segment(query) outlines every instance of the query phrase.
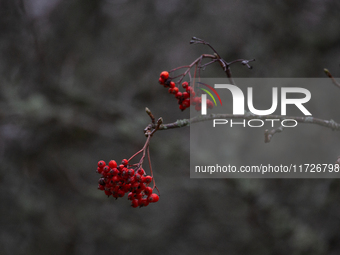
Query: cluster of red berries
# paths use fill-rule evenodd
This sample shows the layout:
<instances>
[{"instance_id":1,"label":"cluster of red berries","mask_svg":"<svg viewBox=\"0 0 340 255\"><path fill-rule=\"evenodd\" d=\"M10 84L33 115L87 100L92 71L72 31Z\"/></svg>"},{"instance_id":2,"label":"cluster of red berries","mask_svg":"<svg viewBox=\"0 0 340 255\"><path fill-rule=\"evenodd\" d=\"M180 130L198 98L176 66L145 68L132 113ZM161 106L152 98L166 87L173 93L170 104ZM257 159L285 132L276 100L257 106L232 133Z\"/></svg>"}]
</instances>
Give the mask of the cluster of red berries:
<instances>
[{"instance_id":1,"label":"cluster of red berries","mask_svg":"<svg viewBox=\"0 0 340 255\"><path fill-rule=\"evenodd\" d=\"M103 190L108 197L112 196L116 198L123 197L128 192L128 200L131 200L131 205L133 208L146 206L150 203L156 202L159 200L159 196L155 193L153 193L153 188L149 187L149 185L152 181L152 177L146 174L142 167L128 165L128 160L123 159L121 164L118 166L115 160L111 160L108 165L102 160L98 162L97 174L98 173L102 175L98 182L99 183L98 188L99 190Z\"/></svg>"},{"instance_id":2,"label":"cluster of red berries","mask_svg":"<svg viewBox=\"0 0 340 255\"><path fill-rule=\"evenodd\" d=\"M179 108L179 109L183 111L191 105L195 105L195 110L200 111L201 109L201 98L197 96L194 90L189 84L186 80L182 84L183 89L185 89L185 92L180 92L178 87L177 87L175 82L169 77L169 72L165 71L164 71L160 73L159 83L162 85L166 88L169 88L168 91L170 94L174 94L176 99L178 100ZM208 98L207 100L207 104L208 108L212 108L213 107L213 103Z\"/></svg>"}]
</instances>

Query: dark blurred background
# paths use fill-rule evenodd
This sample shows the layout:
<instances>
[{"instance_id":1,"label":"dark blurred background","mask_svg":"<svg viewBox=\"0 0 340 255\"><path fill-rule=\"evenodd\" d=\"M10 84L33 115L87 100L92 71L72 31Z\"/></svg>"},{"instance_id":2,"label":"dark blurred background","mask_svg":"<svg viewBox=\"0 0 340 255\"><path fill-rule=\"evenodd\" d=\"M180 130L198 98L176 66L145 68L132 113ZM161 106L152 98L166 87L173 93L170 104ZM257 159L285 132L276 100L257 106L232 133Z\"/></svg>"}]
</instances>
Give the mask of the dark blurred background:
<instances>
[{"instance_id":1,"label":"dark blurred background","mask_svg":"<svg viewBox=\"0 0 340 255\"><path fill-rule=\"evenodd\" d=\"M0 204L0 254L165 254L294 254L340 254L340 181L335 179L256 180L240 179L189 179L189 127L159 132L152 139L150 149L155 178L161 193L160 202L135 210L126 199L108 198L96 188L99 175L95 173L97 161L128 158L144 145L143 129L150 121L144 110L147 105L157 118L162 116L166 123L189 117L188 112L179 112L177 103L158 83L159 72L190 63L202 53L212 53L204 45L188 45L192 36L200 37L211 43L227 61L239 58L257 59L252 70L235 65L232 70L235 77L324 77L323 68L328 68L336 77L339 73L340 35L340 2L335 0L288 0L262 1L240 0L227 1L155 0L0 0ZM294 136L308 136L310 141L307 146L335 161L340 152L338 147L328 147L328 140L339 141L339 133L317 126L311 134L302 131ZM299 146L299 140L291 137L294 131L277 134L269 145L281 152L294 145ZM241 136L230 143L241 144L249 156L257 145L246 143ZM224 76L219 68L211 68L204 73L208 76ZM340 91L331 84L322 91L340 95ZM236 151L235 156L242 162L243 154ZM263 143L263 134L261 130L257 143ZM339 122L339 116L331 116Z\"/></svg>"}]
</instances>

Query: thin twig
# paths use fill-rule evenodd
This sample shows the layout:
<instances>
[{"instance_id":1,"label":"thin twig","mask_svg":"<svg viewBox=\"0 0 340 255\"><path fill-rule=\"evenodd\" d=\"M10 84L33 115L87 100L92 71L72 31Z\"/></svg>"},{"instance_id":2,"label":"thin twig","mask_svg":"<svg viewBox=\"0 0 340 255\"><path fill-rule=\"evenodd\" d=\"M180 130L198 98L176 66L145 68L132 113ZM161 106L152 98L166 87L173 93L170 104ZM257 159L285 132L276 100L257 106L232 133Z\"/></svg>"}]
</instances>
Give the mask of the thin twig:
<instances>
[{"instance_id":1,"label":"thin twig","mask_svg":"<svg viewBox=\"0 0 340 255\"><path fill-rule=\"evenodd\" d=\"M260 116L249 113L244 115L222 114L212 114L204 116L199 116L188 119L177 120L176 122L165 124L160 125L158 130L164 130L183 127L198 122L206 121L214 119L245 119L249 120L254 119L259 119L263 120L272 119L276 119L281 120L290 119L294 120L299 123L303 123L314 124L326 127L338 131L340 130L340 124L331 119L332 120L325 120L317 118L311 117L284 116L280 115L270 115Z\"/></svg>"},{"instance_id":2,"label":"thin twig","mask_svg":"<svg viewBox=\"0 0 340 255\"><path fill-rule=\"evenodd\" d=\"M273 128L270 132L267 128L264 133L265 137L265 143L269 143L274 135L275 133L279 133L283 131L284 127L285 126L281 126L278 128L274 129Z\"/></svg>"},{"instance_id":3,"label":"thin twig","mask_svg":"<svg viewBox=\"0 0 340 255\"><path fill-rule=\"evenodd\" d=\"M325 68L324 71L329 78L331 78L332 82L333 82L333 84L339 88L340 88L340 84L337 82L329 71L329 70Z\"/></svg>"},{"instance_id":4,"label":"thin twig","mask_svg":"<svg viewBox=\"0 0 340 255\"><path fill-rule=\"evenodd\" d=\"M149 116L151 118L152 124L155 124L155 119L153 115L149 109L149 108L146 107L145 110L146 112Z\"/></svg>"}]
</instances>

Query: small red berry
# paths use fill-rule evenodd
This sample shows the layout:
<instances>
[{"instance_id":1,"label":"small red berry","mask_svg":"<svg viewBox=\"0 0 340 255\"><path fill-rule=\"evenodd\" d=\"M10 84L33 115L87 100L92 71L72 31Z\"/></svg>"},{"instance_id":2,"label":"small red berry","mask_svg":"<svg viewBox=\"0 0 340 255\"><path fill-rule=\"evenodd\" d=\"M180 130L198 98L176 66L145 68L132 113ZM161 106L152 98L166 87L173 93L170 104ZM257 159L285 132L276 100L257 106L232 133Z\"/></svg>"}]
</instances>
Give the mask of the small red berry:
<instances>
[{"instance_id":1,"label":"small red berry","mask_svg":"<svg viewBox=\"0 0 340 255\"><path fill-rule=\"evenodd\" d=\"M152 179L152 177L150 176L145 176L143 180L143 182L147 183L151 183Z\"/></svg>"},{"instance_id":2,"label":"small red berry","mask_svg":"<svg viewBox=\"0 0 340 255\"><path fill-rule=\"evenodd\" d=\"M139 186L139 183L138 182L134 182L131 186L132 191L133 190L137 190Z\"/></svg>"},{"instance_id":3,"label":"small red berry","mask_svg":"<svg viewBox=\"0 0 340 255\"><path fill-rule=\"evenodd\" d=\"M134 208L138 207L138 203L139 205L138 200L139 199L133 199L131 203L131 206Z\"/></svg>"},{"instance_id":4,"label":"small red berry","mask_svg":"<svg viewBox=\"0 0 340 255\"><path fill-rule=\"evenodd\" d=\"M141 168L137 170L137 173L140 175L144 175L145 173L144 169L142 168Z\"/></svg>"},{"instance_id":5,"label":"small red berry","mask_svg":"<svg viewBox=\"0 0 340 255\"><path fill-rule=\"evenodd\" d=\"M197 104L201 104L201 98L199 97L193 97L192 100L192 104L196 105Z\"/></svg>"},{"instance_id":6,"label":"small red berry","mask_svg":"<svg viewBox=\"0 0 340 255\"><path fill-rule=\"evenodd\" d=\"M98 162L98 167L102 168L106 165L105 161L101 160Z\"/></svg>"},{"instance_id":7,"label":"small red berry","mask_svg":"<svg viewBox=\"0 0 340 255\"><path fill-rule=\"evenodd\" d=\"M113 193L111 191L107 190L104 191L107 196L109 196Z\"/></svg>"},{"instance_id":8,"label":"small red berry","mask_svg":"<svg viewBox=\"0 0 340 255\"><path fill-rule=\"evenodd\" d=\"M173 87L175 88L172 88L172 94L176 94L179 90L177 87Z\"/></svg>"},{"instance_id":9,"label":"small red berry","mask_svg":"<svg viewBox=\"0 0 340 255\"><path fill-rule=\"evenodd\" d=\"M109 167L112 168L117 168L117 164L115 160L111 160L109 163Z\"/></svg>"},{"instance_id":10,"label":"small red berry","mask_svg":"<svg viewBox=\"0 0 340 255\"><path fill-rule=\"evenodd\" d=\"M187 83L186 81L182 83L182 86L185 90L188 86L188 81Z\"/></svg>"},{"instance_id":11,"label":"small red berry","mask_svg":"<svg viewBox=\"0 0 340 255\"><path fill-rule=\"evenodd\" d=\"M123 165L126 166L128 165L128 160L127 159L123 159L122 162Z\"/></svg>"},{"instance_id":12,"label":"small red berry","mask_svg":"<svg viewBox=\"0 0 340 255\"><path fill-rule=\"evenodd\" d=\"M154 193L152 194L147 198L149 202L155 202L159 201L159 196L156 194Z\"/></svg>"},{"instance_id":13,"label":"small red berry","mask_svg":"<svg viewBox=\"0 0 340 255\"><path fill-rule=\"evenodd\" d=\"M119 181L119 177L117 176L113 176L111 180L115 183L117 183Z\"/></svg>"},{"instance_id":14,"label":"small red berry","mask_svg":"<svg viewBox=\"0 0 340 255\"><path fill-rule=\"evenodd\" d=\"M207 106L209 109L213 108L214 105L212 101L208 99L207 100Z\"/></svg>"},{"instance_id":15,"label":"small red berry","mask_svg":"<svg viewBox=\"0 0 340 255\"><path fill-rule=\"evenodd\" d=\"M104 178L100 178L98 181L99 184L103 186L105 185L105 183Z\"/></svg>"},{"instance_id":16,"label":"small red berry","mask_svg":"<svg viewBox=\"0 0 340 255\"><path fill-rule=\"evenodd\" d=\"M131 191L128 195L128 200L132 200L134 197L134 193L132 192Z\"/></svg>"},{"instance_id":17,"label":"small red berry","mask_svg":"<svg viewBox=\"0 0 340 255\"><path fill-rule=\"evenodd\" d=\"M152 177L149 175L145 176L142 177L142 182L146 183L150 183L152 181Z\"/></svg>"},{"instance_id":18,"label":"small red berry","mask_svg":"<svg viewBox=\"0 0 340 255\"><path fill-rule=\"evenodd\" d=\"M175 88L169 88L168 91L171 95L172 94L174 90L173 89Z\"/></svg>"},{"instance_id":19,"label":"small red berry","mask_svg":"<svg viewBox=\"0 0 340 255\"><path fill-rule=\"evenodd\" d=\"M159 79L159 83L162 85L164 85L165 81L165 80L160 77Z\"/></svg>"},{"instance_id":20,"label":"small red berry","mask_svg":"<svg viewBox=\"0 0 340 255\"><path fill-rule=\"evenodd\" d=\"M187 92L183 92L182 94L184 98L185 99L190 97L190 94Z\"/></svg>"},{"instance_id":21,"label":"small red berry","mask_svg":"<svg viewBox=\"0 0 340 255\"><path fill-rule=\"evenodd\" d=\"M136 175L135 173L135 179L137 182L141 180L141 175L137 173ZM138 171L137 170L137 172L138 172Z\"/></svg>"},{"instance_id":22,"label":"small red berry","mask_svg":"<svg viewBox=\"0 0 340 255\"><path fill-rule=\"evenodd\" d=\"M182 103L182 105L186 108L190 106L190 99L189 98L185 99Z\"/></svg>"},{"instance_id":23,"label":"small red berry","mask_svg":"<svg viewBox=\"0 0 340 255\"><path fill-rule=\"evenodd\" d=\"M186 107L182 104L180 104L179 107L180 110L184 111Z\"/></svg>"},{"instance_id":24,"label":"small red berry","mask_svg":"<svg viewBox=\"0 0 340 255\"><path fill-rule=\"evenodd\" d=\"M105 166L103 169L103 173L106 174L110 171L110 170L109 166Z\"/></svg>"},{"instance_id":25,"label":"small red berry","mask_svg":"<svg viewBox=\"0 0 340 255\"><path fill-rule=\"evenodd\" d=\"M129 169L128 171L128 175L131 176L133 176L135 172L133 169Z\"/></svg>"},{"instance_id":26,"label":"small red berry","mask_svg":"<svg viewBox=\"0 0 340 255\"><path fill-rule=\"evenodd\" d=\"M112 176L117 176L119 174L119 170L117 168L113 168L110 172L110 174L114 175Z\"/></svg>"},{"instance_id":27,"label":"small red berry","mask_svg":"<svg viewBox=\"0 0 340 255\"><path fill-rule=\"evenodd\" d=\"M177 92L175 95L176 98L178 99L182 98L182 92Z\"/></svg>"},{"instance_id":28,"label":"small red berry","mask_svg":"<svg viewBox=\"0 0 340 255\"><path fill-rule=\"evenodd\" d=\"M138 203L140 207L146 206L150 203L149 202L147 198L143 198L138 201L140 203Z\"/></svg>"},{"instance_id":29,"label":"small red berry","mask_svg":"<svg viewBox=\"0 0 340 255\"><path fill-rule=\"evenodd\" d=\"M148 195L152 194L153 189L150 187L146 187L144 191L145 195L150 196Z\"/></svg>"},{"instance_id":30,"label":"small red berry","mask_svg":"<svg viewBox=\"0 0 340 255\"><path fill-rule=\"evenodd\" d=\"M160 78L161 78L165 80L169 78L169 73L167 71L163 71L162 73L161 71Z\"/></svg>"},{"instance_id":31,"label":"small red berry","mask_svg":"<svg viewBox=\"0 0 340 255\"><path fill-rule=\"evenodd\" d=\"M169 85L170 87L171 88L177 87L176 86L175 82L171 81Z\"/></svg>"},{"instance_id":32,"label":"small red berry","mask_svg":"<svg viewBox=\"0 0 340 255\"><path fill-rule=\"evenodd\" d=\"M118 193L118 197L122 197L126 194L125 193L123 190L118 190L117 195Z\"/></svg>"}]
</instances>

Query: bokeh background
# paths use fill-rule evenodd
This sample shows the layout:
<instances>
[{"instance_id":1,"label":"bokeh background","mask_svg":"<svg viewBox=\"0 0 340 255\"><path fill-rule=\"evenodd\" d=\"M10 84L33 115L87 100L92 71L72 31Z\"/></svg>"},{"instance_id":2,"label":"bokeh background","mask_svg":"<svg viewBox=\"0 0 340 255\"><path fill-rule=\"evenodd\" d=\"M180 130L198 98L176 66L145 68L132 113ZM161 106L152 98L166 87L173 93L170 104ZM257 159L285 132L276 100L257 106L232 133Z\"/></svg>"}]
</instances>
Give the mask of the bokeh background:
<instances>
[{"instance_id":1,"label":"bokeh background","mask_svg":"<svg viewBox=\"0 0 340 255\"><path fill-rule=\"evenodd\" d=\"M208 40L227 61L239 58L255 58L254 69L249 70L242 66L235 66L232 70L235 77L324 77L323 68L328 68L336 77L339 73L340 35L340 2L335 0L277 0L273 1L225 0L198 1L184 0L0 0L0 235L0 254L165 254L259 254L263 255L340 254L340 181L336 179L273 179L269 180L245 179L189 179L189 127L159 132L152 139L150 149L155 178L161 193L160 202L135 210L126 199L108 198L96 188L99 175L95 173L98 160L123 159L132 155L144 145L143 129L150 121L144 110L147 105L157 118L162 116L166 123L189 117L188 112L179 112L177 103L157 81L161 71L188 64L201 54L212 52L202 45L189 45L190 37L195 36ZM313 131L284 132L275 136L269 146L281 153L292 146L300 146L299 136L307 138L308 147L316 150L308 156L311 160L316 156L335 162L340 150L335 144L339 139L339 133L317 126ZM262 131L257 141L248 142L240 136L229 141L237 149L234 153L241 163L244 156L250 157L256 150L257 143L263 143ZM337 109L331 109L331 102L324 102L326 106L319 109L328 119L331 111L333 120L340 121ZM213 77L224 76L219 68L207 68L204 75ZM340 90L331 84L321 92L336 95Z\"/></svg>"}]
</instances>

